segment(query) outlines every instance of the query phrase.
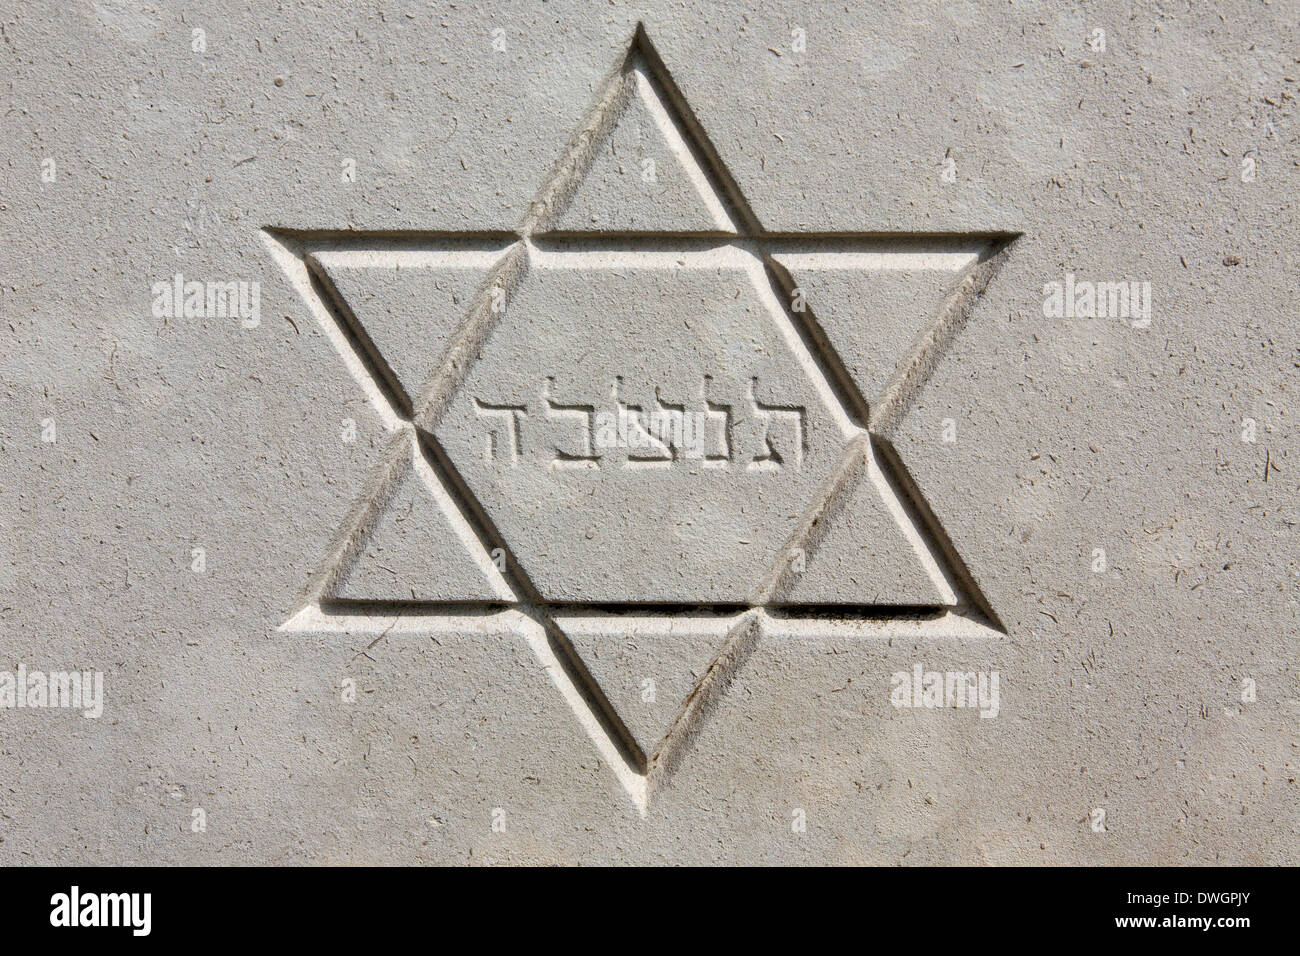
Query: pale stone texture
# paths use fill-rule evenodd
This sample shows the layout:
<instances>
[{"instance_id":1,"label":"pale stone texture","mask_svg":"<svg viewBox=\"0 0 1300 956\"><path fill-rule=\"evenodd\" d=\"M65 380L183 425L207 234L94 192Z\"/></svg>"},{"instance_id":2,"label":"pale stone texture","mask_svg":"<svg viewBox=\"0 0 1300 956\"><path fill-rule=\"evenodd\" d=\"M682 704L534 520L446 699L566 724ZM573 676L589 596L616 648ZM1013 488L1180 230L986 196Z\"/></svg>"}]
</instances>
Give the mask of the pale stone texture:
<instances>
[{"instance_id":1,"label":"pale stone texture","mask_svg":"<svg viewBox=\"0 0 1300 956\"><path fill-rule=\"evenodd\" d=\"M0 4L0 454L0 669L101 669L105 714L94 721L65 710L0 710L0 863L650 862L895 863L1300 863L1297 468L1297 31L1294 3L1199 6L907 3L888 10L648 2L634 10L578 3L459 5L44 4ZM312 599L311 584L388 454L390 419L361 387L262 233L359 230L398 246L418 232L472 233L481 246L517 228L628 48L638 20L759 220L773 232L1018 236L998 273L879 439L891 445L1006 633L996 637L808 633L776 623L732 649L669 773L654 780L643 816L525 631L473 625L436 635L399 622L384 634L279 629ZM658 656L673 707L699 673L691 643L602 647L587 665L635 737L661 733L623 678ZM1066 276L1152 283L1151 327L1111 320L1043 318L1043 286ZM919 663L929 670L998 670L1001 712L891 707L890 675ZM186 279L260 282L260 319L153 317L151 285ZM659 212L641 195L624 208L596 205L560 228L646 228L601 217ZM394 287L365 298L400 337L411 292ZM428 275L429 295L457 306L461 279ZM409 353L389 360L404 389L422 373ZM663 211L673 230L717 221ZM894 369L883 354L847 370ZM207 832L191 832L193 809L206 811Z\"/></svg>"}]
</instances>

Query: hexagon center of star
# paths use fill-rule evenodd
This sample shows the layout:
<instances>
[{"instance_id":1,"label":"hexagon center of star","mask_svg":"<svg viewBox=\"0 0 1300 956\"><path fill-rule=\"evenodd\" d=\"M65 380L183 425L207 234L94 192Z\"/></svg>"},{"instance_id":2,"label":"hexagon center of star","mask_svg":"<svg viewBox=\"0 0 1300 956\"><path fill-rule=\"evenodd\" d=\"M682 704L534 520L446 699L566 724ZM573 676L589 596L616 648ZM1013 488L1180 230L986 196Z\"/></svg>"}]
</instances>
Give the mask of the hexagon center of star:
<instances>
[{"instance_id":1,"label":"hexagon center of star","mask_svg":"<svg viewBox=\"0 0 1300 956\"><path fill-rule=\"evenodd\" d=\"M834 401L753 253L732 244L687 252L541 250L529 244L528 266L509 294L500 297L493 327L433 433L542 598L551 603L637 604L662 603L744 604L751 600L806 510L840 461L854 428Z\"/></svg>"}]
</instances>

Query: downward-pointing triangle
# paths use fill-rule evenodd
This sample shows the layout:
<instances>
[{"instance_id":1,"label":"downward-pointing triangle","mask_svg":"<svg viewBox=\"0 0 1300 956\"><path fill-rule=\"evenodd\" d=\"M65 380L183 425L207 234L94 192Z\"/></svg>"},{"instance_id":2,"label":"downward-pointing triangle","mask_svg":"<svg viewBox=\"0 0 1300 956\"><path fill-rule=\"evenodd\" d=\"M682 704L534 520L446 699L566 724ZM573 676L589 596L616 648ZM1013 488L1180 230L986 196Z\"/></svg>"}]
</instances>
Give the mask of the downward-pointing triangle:
<instances>
[{"instance_id":1,"label":"downward-pointing triangle","mask_svg":"<svg viewBox=\"0 0 1300 956\"><path fill-rule=\"evenodd\" d=\"M832 253L800 254L776 254L771 258L788 273L792 286L792 300L811 313L863 397L871 405L919 337L934 323L946 299L977 260L976 252L963 253L915 254L897 253L875 254Z\"/></svg>"},{"instance_id":2,"label":"downward-pointing triangle","mask_svg":"<svg viewBox=\"0 0 1300 956\"><path fill-rule=\"evenodd\" d=\"M734 620L719 618L638 618L573 616L557 620L573 647L648 761L652 760L685 709L687 703L723 647Z\"/></svg>"}]
</instances>

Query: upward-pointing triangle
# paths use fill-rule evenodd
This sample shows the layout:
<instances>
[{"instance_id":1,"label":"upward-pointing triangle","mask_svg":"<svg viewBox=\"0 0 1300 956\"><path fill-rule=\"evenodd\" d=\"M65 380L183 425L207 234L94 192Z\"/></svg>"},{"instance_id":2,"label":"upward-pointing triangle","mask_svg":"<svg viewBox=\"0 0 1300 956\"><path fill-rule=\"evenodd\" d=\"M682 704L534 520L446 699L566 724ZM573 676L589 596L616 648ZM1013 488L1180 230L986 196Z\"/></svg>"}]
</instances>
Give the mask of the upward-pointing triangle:
<instances>
[{"instance_id":1,"label":"upward-pointing triangle","mask_svg":"<svg viewBox=\"0 0 1300 956\"><path fill-rule=\"evenodd\" d=\"M331 577L334 583L321 595L322 599L436 603L495 602L514 598L417 448L412 450L413 441L402 436L394 442L411 450L398 449L382 482L375 504L361 517L344 552L343 563Z\"/></svg>"},{"instance_id":2,"label":"upward-pointing triangle","mask_svg":"<svg viewBox=\"0 0 1300 956\"><path fill-rule=\"evenodd\" d=\"M896 493L871 452L867 445L841 481L841 492L836 495L830 508L816 518L803 543L802 565L786 572L774 595L774 603L795 605L914 606L933 608L956 605L957 598L943 575L933 554L905 513Z\"/></svg>"},{"instance_id":3,"label":"upward-pointing triangle","mask_svg":"<svg viewBox=\"0 0 1300 956\"><path fill-rule=\"evenodd\" d=\"M734 226L708 176L694 154L680 123L639 57L619 78L612 121L605 124L604 134L593 143L589 167L553 227L557 231L734 233Z\"/></svg>"}]
</instances>

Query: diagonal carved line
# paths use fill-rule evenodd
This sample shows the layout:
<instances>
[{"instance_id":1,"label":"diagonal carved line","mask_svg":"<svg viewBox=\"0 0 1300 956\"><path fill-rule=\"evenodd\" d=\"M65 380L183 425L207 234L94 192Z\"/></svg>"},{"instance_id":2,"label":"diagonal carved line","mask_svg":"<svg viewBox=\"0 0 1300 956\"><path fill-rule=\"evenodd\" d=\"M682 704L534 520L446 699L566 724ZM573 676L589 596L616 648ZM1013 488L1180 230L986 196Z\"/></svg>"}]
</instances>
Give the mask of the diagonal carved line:
<instances>
[{"instance_id":1,"label":"diagonal carved line","mask_svg":"<svg viewBox=\"0 0 1300 956\"><path fill-rule=\"evenodd\" d=\"M869 439L865 437L853 443L851 452L833 474L826 493L819 503L820 507L805 516L807 524L798 528L782 553L783 560L775 566L776 576L770 587L764 594L764 604L779 604L788 598L799 578L793 567L796 549L804 550L805 560L813 559L819 553L824 540L851 499L852 493L859 483L866 480L869 466L866 455Z\"/></svg>"},{"instance_id":2,"label":"diagonal carved line","mask_svg":"<svg viewBox=\"0 0 1300 956\"><path fill-rule=\"evenodd\" d=\"M639 49L635 63L637 70L629 79L639 89L644 83L648 95L646 106L670 152L676 156L688 180L706 209L716 231L734 234L737 230L737 216L733 204L726 195L694 135L686 126L679 109L674 105L668 92L643 53Z\"/></svg>"},{"instance_id":3,"label":"diagonal carved line","mask_svg":"<svg viewBox=\"0 0 1300 956\"><path fill-rule=\"evenodd\" d=\"M350 342L372 378L401 418L410 419L412 411L412 402L397 377L368 332L356 316L314 253L304 257L313 290Z\"/></svg>"},{"instance_id":4,"label":"diagonal carved line","mask_svg":"<svg viewBox=\"0 0 1300 956\"><path fill-rule=\"evenodd\" d=\"M818 526L828 524L838 499L846 497L856 482L871 437L864 432L846 445L840 460L779 551L776 563L767 572L752 598L752 603L757 606L764 606L778 599L779 595L788 590L793 561L799 549L808 550L811 546L810 541L815 535L820 538Z\"/></svg>"},{"instance_id":5,"label":"diagonal carved line","mask_svg":"<svg viewBox=\"0 0 1300 956\"><path fill-rule=\"evenodd\" d=\"M642 817L646 816L647 804L646 778L633 761L641 759L634 755L631 760L619 737L612 736L601 720L601 712L592 707L583 690L573 679L573 671L556 655L556 646L546 632L546 628L528 615L518 612L507 612L516 616L520 624L518 629L531 648L538 663L568 704L579 724L588 734L600 755L605 758L618 781Z\"/></svg>"},{"instance_id":6,"label":"diagonal carved line","mask_svg":"<svg viewBox=\"0 0 1300 956\"><path fill-rule=\"evenodd\" d=\"M650 762L646 773L648 789L660 785L679 768L684 755L690 751L708 719L756 648L761 634L762 611L747 611L729 631L718 654L686 702L682 711Z\"/></svg>"},{"instance_id":7,"label":"diagonal carved line","mask_svg":"<svg viewBox=\"0 0 1300 956\"><path fill-rule=\"evenodd\" d=\"M303 300L310 314L343 361L345 367L357 382L387 429L397 428L403 421L392 401L391 395L369 365L354 336L349 336L348 327L328 305L313 279L305 261L305 253L301 242L275 229L267 228L262 230L262 239L293 288Z\"/></svg>"},{"instance_id":8,"label":"diagonal carved line","mask_svg":"<svg viewBox=\"0 0 1300 956\"><path fill-rule=\"evenodd\" d=\"M452 491L446 471L435 461L426 443L422 441L418 430L411 428L416 475L423 481L438 507L444 511L448 523L467 554L477 565L481 573L491 584L498 598L509 601L516 600L518 592L492 560L489 547L481 528L468 516L463 497Z\"/></svg>"},{"instance_id":9,"label":"diagonal carved line","mask_svg":"<svg viewBox=\"0 0 1300 956\"><path fill-rule=\"evenodd\" d=\"M878 436L865 434L847 447L843 458L784 545L778 559L768 573L753 600L754 605L775 611L771 606L778 603L794 584L793 560L798 549L812 556L852 489L869 471L872 452L877 453L877 466L904 513L895 521L918 551L918 556L938 588L951 593L955 602L951 608L911 609L921 618L940 619L949 612L974 619L976 623L1003 634L1005 630L949 538L890 443ZM783 615L794 616L794 608L784 608ZM837 616L830 606L827 616Z\"/></svg>"},{"instance_id":10,"label":"diagonal carved line","mask_svg":"<svg viewBox=\"0 0 1300 956\"><path fill-rule=\"evenodd\" d=\"M934 236L926 238L863 238L850 235L818 234L796 240L788 238L764 240L763 259L789 315L809 343L809 347L818 357L841 402L859 427L866 428L870 420L871 408L812 308L806 303L803 313L796 313L792 306L797 281L787 265L775 257L781 255L815 261L827 254L842 262L842 257L858 255L868 261L862 267L897 269L944 269L968 256L974 258L977 266L995 240L962 235ZM951 296L939 310L939 325L951 307ZM910 351L899 365L910 365L912 355Z\"/></svg>"},{"instance_id":11,"label":"diagonal carved line","mask_svg":"<svg viewBox=\"0 0 1300 956\"><path fill-rule=\"evenodd\" d=\"M976 618L977 622L1003 634L1007 631L977 584L961 556L888 439L873 434L873 444L881 459L881 463L896 484L900 499L909 510L916 525L922 528L947 580L958 596L957 611Z\"/></svg>"},{"instance_id":12,"label":"diagonal carved line","mask_svg":"<svg viewBox=\"0 0 1300 956\"><path fill-rule=\"evenodd\" d=\"M538 592L490 516L469 488L436 437L427 432L416 430L419 447L430 467L447 492L451 501L489 556L494 549L501 549L505 558L505 567L501 572L508 586L519 598L521 604L532 605L539 603Z\"/></svg>"},{"instance_id":13,"label":"diagonal carved line","mask_svg":"<svg viewBox=\"0 0 1300 956\"><path fill-rule=\"evenodd\" d=\"M485 280L475 297L466 321L449 343L443 355L422 387L415 401L412 419L417 427L432 434L444 414L453 396L461 386L491 333L509 307L509 302L528 269L527 249L522 242L507 251ZM493 311L492 291L495 287L501 289L505 309L498 313Z\"/></svg>"},{"instance_id":14,"label":"diagonal carved line","mask_svg":"<svg viewBox=\"0 0 1300 956\"><path fill-rule=\"evenodd\" d=\"M450 507L458 513L446 516L468 556L483 568L483 573L492 581L501 599L495 602L477 599L460 602L439 602L462 610L475 607L503 607L514 603L515 591L505 577L487 565L489 558L480 530L465 517L465 510L438 473L414 430L405 427L394 434L383 450L379 461L329 546L318 570L309 580L299 597L324 609L366 606L389 613L390 606L405 609L427 608L436 605L423 601L365 602L329 597L335 593L343 575L364 550L400 479L410 467L419 470L420 462L411 460L412 455L421 457L433 473L430 479L441 484L441 489L428 488L436 507ZM464 525L457 528L457 516Z\"/></svg>"},{"instance_id":15,"label":"diagonal carved line","mask_svg":"<svg viewBox=\"0 0 1300 956\"><path fill-rule=\"evenodd\" d=\"M646 797L652 773L656 781L666 780L676 765L675 761L657 762L662 754L671 753L671 742L689 740L693 724L708 712L701 706L708 698L712 686L714 693L720 694L726 682L720 677L727 674L733 665L738 667L749 655L749 649L737 654L736 627L753 614L748 610L740 613L716 614L694 616L691 620L711 625L706 630L719 638L719 645L700 679L673 718L665 735L655 744L654 757L636 770L646 782ZM641 614L630 617L630 627L625 630L605 614L581 611L563 617L559 622L562 628L591 632L648 635L657 622L670 628L682 619L676 615L662 615L651 617Z\"/></svg>"},{"instance_id":16,"label":"diagonal carved line","mask_svg":"<svg viewBox=\"0 0 1300 956\"><path fill-rule=\"evenodd\" d=\"M914 397L918 386L929 377L939 359L944 355L973 310L974 306L992 279L1002 267L1017 236L995 239L976 264L946 300L937 323L915 343L911 351L886 384L875 407L871 425L873 433L887 435L894 429Z\"/></svg>"},{"instance_id":17,"label":"diagonal carved line","mask_svg":"<svg viewBox=\"0 0 1300 956\"><path fill-rule=\"evenodd\" d=\"M647 74L663 101L670 107L671 114L683 132L686 143L694 154L698 165L710 179L715 192L741 235L755 236L762 233L763 229L736 182L651 41L643 23L638 22L632 45L644 60Z\"/></svg>"},{"instance_id":18,"label":"diagonal carved line","mask_svg":"<svg viewBox=\"0 0 1300 956\"><path fill-rule=\"evenodd\" d=\"M363 550L378 518L391 495L407 462L410 439L405 431L397 431L382 451L380 464L373 470L362 491L350 509L325 554L318 569L309 579L300 595L301 603L317 603L325 596L334 592L344 571Z\"/></svg>"},{"instance_id":19,"label":"diagonal carved line","mask_svg":"<svg viewBox=\"0 0 1300 956\"><path fill-rule=\"evenodd\" d=\"M565 633L548 612L537 606L519 609L540 625L555 656L566 671L583 702L633 772L643 776L647 771L647 757Z\"/></svg>"},{"instance_id":20,"label":"diagonal carved line","mask_svg":"<svg viewBox=\"0 0 1300 956\"><path fill-rule=\"evenodd\" d=\"M494 548L500 548L505 556L506 569L503 573L508 585L523 600L514 607L539 624L554 656L565 670L573 686L602 729L628 764L638 773L644 773L646 759L632 735L562 630L556 623L550 610L490 516L466 483L434 435L419 432L419 441L431 466L462 515L489 553Z\"/></svg>"},{"instance_id":21,"label":"diagonal carved line","mask_svg":"<svg viewBox=\"0 0 1300 956\"><path fill-rule=\"evenodd\" d=\"M541 620L525 606L513 606L505 609L459 610L435 621L456 632L472 631L486 635L519 635L527 642L540 665L591 738L599 754L609 762L614 775L642 816L646 813L645 758L631 741L609 731L607 715L577 680L583 672L564 656L567 640L552 623ZM428 618L413 617L408 613L415 606L399 602L355 610L345 601L338 607L309 604L278 628L289 632L332 632L374 636L362 653L374 648L391 633L432 633L438 630Z\"/></svg>"},{"instance_id":22,"label":"diagonal carved line","mask_svg":"<svg viewBox=\"0 0 1300 956\"><path fill-rule=\"evenodd\" d=\"M938 525L931 512L928 524L922 520L921 513L924 503L917 504L911 495L905 493L895 475L893 466L887 461L882 461L876 453L878 443L874 436L868 445L868 478L872 481L898 527L907 539L935 588L943 596L944 606L953 607L964 604L952 575L943 562L943 554L937 549L936 540L931 525ZM912 494L920 495L913 484Z\"/></svg>"},{"instance_id":23,"label":"diagonal carved line","mask_svg":"<svg viewBox=\"0 0 1300 956\"><path fill-rule=\"evenodd\" d=\"M870 417L868 404L853 381L842 360L809 307L802 313L796 313L792 307L794 290L798 286L790 273L768 253L761 257L777 298L782 304L785 312L803 340L808 351L819 365L835 397L855 426L864 430Z\"/></svg>"},{"instance_id":24,"label":"diagonal carved line","mask_svg":"<svg viewBox=\"0 0 1300 956\"><path fill-rule=\"evenodd\" d=\"M759 297L769 309L778 331L808 383L824 404L829 415L845 440L851 440L863 431L855 423L849 409L837 395L835 385L827 373L824 356L820 354L817 343L806 337L804 329L791 313L789 300L784 300L761 256L735 247L744 254L744 267Z\"/></svg>"},{"instance_id":25,"label":"diagonal carved line","mask_svg":"<svg viewBox=\"0 0 1300 956\"><path fill-rule=\"evenodd\" d=\"M555 167L549 172L519 227L520 234L525 237L544 230L559 219L568 205L606 138L622 113L634 91L628 78L633 62L633 44L604 81L601 91L580 128L572 136Z\"/></svg>"},{"instance_id":26,"label":"diagonal carved line","mask_svg":"<svg viewBox=\"0 0 1300 956\"><path fill-rule=\"evenodd\" d=\"M636 95L636 69L640 67L657 100L665 106L668 120L690 155L683 162L689 170L693 165L706 180L696 185L711 194L713 201L739 233L752 235L762 231L757 220L647 35L643 23L638 23L627 53L604 82L602 90L584 122L570 140L556 166L549 173L519 228L524 238L550 230L561 217L632 98Z\"/></svg>"},{"instance_id":27,"label":"diagonal carved line","mask_svg":"<svg viewBox=\"0 0 1300 956\"><path fill-rule=\"evenodd\" d=\"M499 282L508 296L517 283L510 247L500 245L503 238L518 240L513 234L420 232L370 233L319 230L312 232L266 228L262 232L277 259L344 360L347 367L379 409L389 429L413 418L417 409L430 404L445 373L456 380L446 387L453 392L465 370L464 357L490 332L490 325L476 328L474 321L484 310L491 319L490 289ZM332 281L319 255L333 253L391 256L395 265L420 253L482 253L494 256L497 262L473 297L471 312L430 373L418 397L409 396L370 335Z\"/></svg>"}]
</instances>

